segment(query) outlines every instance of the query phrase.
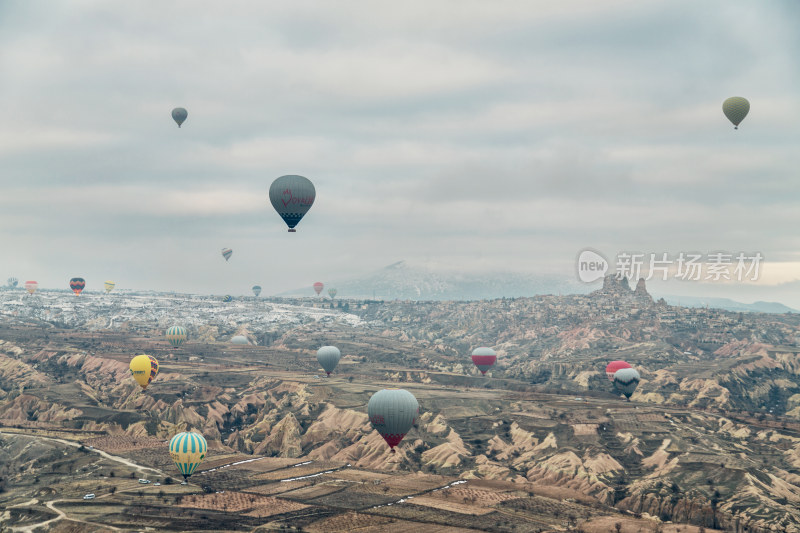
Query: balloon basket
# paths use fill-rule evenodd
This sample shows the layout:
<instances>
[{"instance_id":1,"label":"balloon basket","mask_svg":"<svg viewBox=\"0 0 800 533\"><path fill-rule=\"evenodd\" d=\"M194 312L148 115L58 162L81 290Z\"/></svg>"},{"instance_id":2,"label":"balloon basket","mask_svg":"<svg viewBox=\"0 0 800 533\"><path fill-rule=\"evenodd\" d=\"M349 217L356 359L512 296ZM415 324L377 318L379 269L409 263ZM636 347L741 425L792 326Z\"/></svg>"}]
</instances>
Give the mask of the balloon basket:
<instances>
[{"instance_id":1,"label":"balloon basket","mask_svg":"<svg viewBox=\"0 0 800 533\"><path fill-rule=\"evenodd\" d=\"M288 229L288 232L296 232L296 229L292 228Z\"/></svg>"}]
</instances>

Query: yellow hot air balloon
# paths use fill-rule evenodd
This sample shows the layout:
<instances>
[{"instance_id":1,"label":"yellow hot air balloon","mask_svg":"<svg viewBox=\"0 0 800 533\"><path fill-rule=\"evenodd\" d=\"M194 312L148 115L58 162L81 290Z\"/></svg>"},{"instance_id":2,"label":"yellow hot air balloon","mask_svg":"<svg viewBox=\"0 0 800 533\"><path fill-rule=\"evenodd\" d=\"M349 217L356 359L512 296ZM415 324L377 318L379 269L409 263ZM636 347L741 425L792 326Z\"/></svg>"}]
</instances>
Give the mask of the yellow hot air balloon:
<instances>
[{"instance_id":1,"label":"yellow hot air balloon","mask_svg":"<svg viewBox=\"0 0 800 533\"><path fill-rule=\"evenodd\" d=\"M107 294L111 292L114 288L115 286L115 282L108 280L104 282L104 287Z\"/></svg>"},{"instance_id":2,"label":"yellow hot air balloon","mask_svg":"<svg viewBox=\"0 0 800 533\"><path fill-rule=\"evenodd\" d=\"M131 361L130 366L130 370L135 380L142 387L143 391L157 375L159 370L159 362L153 357L148 355L142 354L134 357Z\"/></svg>"}]
</instances>

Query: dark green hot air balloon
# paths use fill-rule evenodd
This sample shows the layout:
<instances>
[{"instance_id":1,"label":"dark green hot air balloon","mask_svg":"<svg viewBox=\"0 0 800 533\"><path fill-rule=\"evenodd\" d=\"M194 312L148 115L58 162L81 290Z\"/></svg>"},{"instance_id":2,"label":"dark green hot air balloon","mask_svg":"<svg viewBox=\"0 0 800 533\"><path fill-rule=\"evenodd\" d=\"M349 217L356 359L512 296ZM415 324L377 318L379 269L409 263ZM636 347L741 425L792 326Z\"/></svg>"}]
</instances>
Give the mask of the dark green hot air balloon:
<instances>
[{"instance_id":1,"label":"dark green hot air balloon","mask_svg":"<svg viewBox=\"0 0 800 533\"><path fill-rule=\"evenodd\" d=\"M188 113L186 109L181 107L177 107L172 110L171 114L173 119L177 124L180 129L182 123L188 118Z\"/></svg>"},{"instance_id":2,"label":"dark green hot air balloon","mask_svg":"<svg viewBox=\"0 0 800 533\"><path fill-rule=\"evenodd\" d=\"M722 108L725 115L734 125L737 130L739 125L742 122L749 112L750 106L749 101L742 97L730 97L723 102Z\"/></svg>"}]
</instances>

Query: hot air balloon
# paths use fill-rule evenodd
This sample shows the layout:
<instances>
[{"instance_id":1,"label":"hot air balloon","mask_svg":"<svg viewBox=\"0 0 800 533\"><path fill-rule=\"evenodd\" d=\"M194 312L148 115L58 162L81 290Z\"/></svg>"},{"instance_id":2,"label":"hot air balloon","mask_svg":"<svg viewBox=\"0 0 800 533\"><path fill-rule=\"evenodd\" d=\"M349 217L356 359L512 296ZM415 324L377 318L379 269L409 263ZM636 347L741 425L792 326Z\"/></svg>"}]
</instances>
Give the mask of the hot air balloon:
<instances>
[{"instance_id":1,"label":"hot air balloon","mask_svg":"<svg viewBox=\"0 0 800 533\"><path fill-rule=\"evenodd\" d=\"M142 387L143 391L157 375L159 370L159 363L155 358L149 355L142 354L134 357L130 363L130 370L135 380Z\"/></svg>"},{"instance_id":2,"label":"hot air balloon","mask_svg":"<svg viewBox=\"0 0 800 533\"><path fill-rule=\"evenodd\" d=\"M107 294L111 292L114 288L115 286L115 282L108 280L104 282L104 286L106 293Z\"/></svg>"},{"instance_id":3,"label":"hot air balloon","mask_svg":"<svg viewBox=\"0 0 800 533\"><path fill-rule=\"evenodd\" d=\"M188 334L186 328L179 326L172 326L166 330L166 337L167 339L173 347L177 348L183 344L188 338Z\"/></svg>"},{"instance_id":4,"label":"hot air balloon","mask_svg":"<svg viewBox=\"0 0 800 533\"><path fill-rule=\"evenodd\" d=\"M722 108L725 115L734 125L737 130L739 125L742 122L749 112L750 106L749 101L742 97L730 97L723 102Z\"/></svg>"},{"instance_id":5,"label":"hot air balloon","mask_svg":"<svg viewBox=\"0 0 800 533\"><path fill-rule=\"evenodd\" d=\"M181 107L177 107L172 110L171 114L173 119L177 124L180 129L183 122L188 118L188 114L187 110Z\"/></svg>"},{"instance_id":6,"label":"hot air balloon","mask_svg":"<svg viewBox=\"0 0 800 533\"><path fill-rule=\"evenodd\" d=\"M241 335L237 335L233 337L232 337L230 342L233 344L242 345L248 345L250 344L248 340L245 336Z\"/></svg>"},{"instance_id":7,"label":"hot air balloon","mask_svg":"<svg viewBox=\"0 0 800 533\"><path fill-rule=\"evenodd\" d=\"M269 197L271 204L288 226L290 232L295 232L295 227L312 206L315 199L315 189L313 183L305 177L297 175L286 175L278 178L271 184L269 191Z\"/></svg>"},{"instance_id":8,"label":"hot air balloon","mask_svg":"<svg viewBox=\"0 0 800 533\"><path fill-rule=\"evenodd\" d=\"M34 281L30 280L25 282L24 286L28 293L32 295L37 291L38 285L37 281Z\"/></svg>"},{"instance_id":9,"label":"hot air balloon","mask_svg":"<svg viewBox=\"0 0 800 533\"><path fill-rule=\"evenodd\" d=\"M328 293L331 299L333 299L336 297L337 293L337 289L333 288L329 288L331 289L328 289Z\"/></svg>"},{"instance_id":10,"label":"hot air balloon","mask_svg":"<svg viewBox=\"0 0 800 533\"><path fill-rule=\"evenodd\" d=\"M341 357L341 353L339 349L333 346L322 346L317 353L317 357L320 364L327 373L328 377L338 364Z\"/></svg>"},{"instance_id":11,"label":"hot air balloon","mask_svg":"<svg viewBox=\"0 0 800 533\"><path fill-rule=\"evenodd\" d=\"M619 370L623 368L631 368L631 365L624 361L618 360L617 361L613 361L609 363L606 367L605 371L609 380L613 381L615 373Z\"/></svg>"},{"instance_id":12,"label":"hot air balloon","mask_svg":"<svg viewBox=\"0 0 800 533\"><path fill-rule=\"evenodd\" d=\"M222 301L228 303L226 302L231 302L233 299L234 298L230 295L225 295L222 300Z\"/></svg>"},{"instance_id":13,"label":"hot air balloon","mask_svg":"<svg viewBox=\"0 0 800 533\"><path fill-rule=\"evenodd\" d=\"M15 277L9 277L7 281L9 287L14 288L16 288L18 285L18 279Z\"/></svg>"},{"instance_id":14,"label":"hot air balloon","mask_svg":"<svg viewBox=\"0 0 800 533\"><path fill-rule=\"evenodd\" d=\"M81 294L82 290L84 289L86 284L84 278L71 278L69 285L70 289L72 289L76 296Z\"/></svg>"},{"instance_id":15,"label":"hot air balloon","mask_svg":"<svg viewBox=\"0 0 800 533\"><path fill-rule=\"evenodd\" d=\"M252 290L255 296L258 297L260 294L262 290L262 287L258 285L254 285L252 288Z\"/></svg>"},{"instance_id":16,"label":"hot air balloon","mask_svg":"<svg viewBox=\"0 0 800 533\"><path fill-rule=\"evenodd\" d=\"M229 260L232 254L232 249L228 248L223 248L221 252L222 255L225 259L227 261Z\"/></svg>"},{"instance_id":17,"label":"hot air balloon","mask_svg":"<svg viewBox=\"0 0 800 533\"><path fill-rule=\"evenodd\" d=\"M371 425L385 440L390 447L391 451L395 452L394 447L398 445L416 421L419 413L419 406L415 397L408 391L401 389L384 389L373 394L368 403L368 415Z\"/></svg>"},{"instance_id":18,"label":"hot air balloon","mask_svg":"<svg viewBox=\"0 0 800 533\"><path fill-rule=\"evenodd\" d=\"M615 373L613 381L614 387L625 395L629 402L630 398L635 391L640 381L640 375L634 368L622 368Z\"/></svg>"},{"instance_id":19,"label":"hot air balloon","mask_svg":"<svg viewBox=\"0 0 800 533\"><path fill-rule=\"evenodd\" d=\"M196 469L204 459L207 451L207 442L203 436L194 432L181 432L171 438L169 445L169 452L173 461L183 475L185 480L193 474Z\"/></svg>"},{"instance_id":20,"label":"hot air balloon","mask_svg":"<svg viewBox=\"0 0 800 533\"><path fill-rule=\"evenodd\" d=\"M495 363L497 358L496 353L493 349L486 347L479 347L472 351L472 361L481 372L484 375Z\"/></svg>"},{"instance_id":21,"label":"hot air balloon","mask_svg":"<svg viewBox=\"0 0 800 533\"><path fill-rule=\"evenodd\" d=\"M315 293L319 296L324 288L324 284L321 282L314 282L313 286Z\"/></svg>"}]
</instances>

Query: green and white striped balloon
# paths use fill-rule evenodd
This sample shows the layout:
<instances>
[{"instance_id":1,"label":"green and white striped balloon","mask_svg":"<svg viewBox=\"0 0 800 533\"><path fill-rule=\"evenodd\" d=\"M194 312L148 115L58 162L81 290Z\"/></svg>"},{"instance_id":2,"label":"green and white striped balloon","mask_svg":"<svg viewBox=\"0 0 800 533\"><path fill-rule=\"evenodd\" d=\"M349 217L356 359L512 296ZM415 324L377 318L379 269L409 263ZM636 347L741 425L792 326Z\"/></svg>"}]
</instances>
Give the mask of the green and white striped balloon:
<instances>
[{"instance_id":1,"label":"green and white striped balloon","mask_svg":"<svg viewBox=\"0 0 800 533\"><path fill-rule=\"evenodd\" d=\"M182 432L172 437L169 443L169 452L172 459L185 479L192 475L196 469L205 458L207 450L207 441L202 435L192 432Z\"/></svg>"},{"instance_id":2,"label":"green and white striped balloon","mask_svg":"<svg viewBox=\"0 0 800 533\"><path fill-rule=\"evenodd\" d=\"M166 332L166 337L172 346L177 348L183 344L188 338L188 334L186 328L179 326L173 326L168 328Z\"/></svg>"}]
</instances>

